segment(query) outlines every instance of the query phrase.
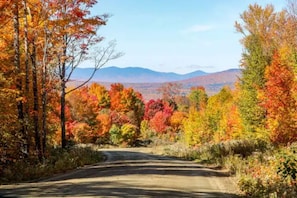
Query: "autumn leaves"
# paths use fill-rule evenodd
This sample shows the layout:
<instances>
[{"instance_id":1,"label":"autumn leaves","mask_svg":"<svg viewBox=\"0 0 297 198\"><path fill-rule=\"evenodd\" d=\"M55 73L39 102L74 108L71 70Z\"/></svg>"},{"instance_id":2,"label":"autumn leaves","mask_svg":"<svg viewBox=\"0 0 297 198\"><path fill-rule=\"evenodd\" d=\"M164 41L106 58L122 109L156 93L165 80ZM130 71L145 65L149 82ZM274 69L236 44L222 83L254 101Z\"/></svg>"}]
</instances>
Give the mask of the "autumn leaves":
<instances>
[{"instance_id":1,"label":"autumn leaves","mask_svg":"<svg viewBox=\"0 0 297 198\"><path fill-rule=\"evenodd\" d=\"M286 144L296 141L297 130L296 103L297 105L296 90L296 33L296 10L292 9L295 3L291 2L288 8L279 12L275 11L271 4L263 8L256 4L250 6L248 10L241 14L242 24L236 23L237 31L243 35L242 42L245 50L244 51L242 61L243 73L242 78L239 84L240 88L239 106L242 120L246 132L253 136L257 136L256 134L263 138L267 138L276 144Z\"/></svg>"},{"instance_id":2,"label":"autumn leaves","mask_svg":"<svg viewBox=\"0 0 297 198\"><path fill-rule=\"evenodd\" d=\"M66 115L65 98L68 93L75 90L78 87L66 91L67 83L70 79L74 69L85 60L93 59L93 63L94 73L110 60L121 56L114 51L115 44L111 43L107 47L93 48L103 40L103 37L97 34L98 28L106 23L107 15L95 16L90 14L90 9L98 1L92 0L47 0L43 1L35 0L24 0L20 1L13 0L9 1L0 1L1 10L0 19L1 28L0 33L0 65L1 83L3 80L3 86L1 86L1 115L6 111L8 116L1 116L1 123L5 123L1 131L1 136L4 144L8 145L10 151L14 151L15 158L26 157L37 154L40 161L45 157L47 143L51 141L54 127L51 126L51 121L56 113L56 106L59 106L61 142L63 148L67 146L66 135ZM83 82L79 87L83 85L88 82ZM10 140L15 136L15 141ZM11 145L6 143L11 141Z\"/></svg>"}]
</instances>

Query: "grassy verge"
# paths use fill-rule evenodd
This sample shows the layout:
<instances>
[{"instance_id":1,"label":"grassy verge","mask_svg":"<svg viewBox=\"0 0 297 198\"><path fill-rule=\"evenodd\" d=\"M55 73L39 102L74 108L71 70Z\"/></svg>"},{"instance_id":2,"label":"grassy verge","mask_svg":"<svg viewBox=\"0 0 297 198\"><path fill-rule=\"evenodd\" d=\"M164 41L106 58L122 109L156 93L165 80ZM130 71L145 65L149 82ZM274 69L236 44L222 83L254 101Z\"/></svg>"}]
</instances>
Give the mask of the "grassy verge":
<instances>
[{"instance_id":1,"label":"grassy verge","mask_svg":"<svg viewBox=\"0 0 297 198\"><path fill-rule=\"evenodd\" d=\"M40 178L45 177L75 169L82 166L96 163L102 161L103 157L101 153L90 147L72 147L65 150L58 148L53 148L49 149L47 156L43 163L38 163L37 159L33 158L24 160L17 161L4 168L1 174L0 183L11 183L16 182L27 181Z\"/></svg>"},{"instance_id":2,"label":"grassy verge","mask_svg":"<svg viewBox=\"0 0 297 198\"><path fill-rule=\"evenodd\" d=\"M216 144L208 144L195 148L190 148L180 144L168 146L164 149L165 154L168 155L190 160L194 160L202 164L210 165L228 169L231 175L236 175L238 186L246 197L267 197L271 198L284 197L297 197L297 143L286 147L276 148L262 141L250 140L232 140Z\"/></svg>"}]
</instances>

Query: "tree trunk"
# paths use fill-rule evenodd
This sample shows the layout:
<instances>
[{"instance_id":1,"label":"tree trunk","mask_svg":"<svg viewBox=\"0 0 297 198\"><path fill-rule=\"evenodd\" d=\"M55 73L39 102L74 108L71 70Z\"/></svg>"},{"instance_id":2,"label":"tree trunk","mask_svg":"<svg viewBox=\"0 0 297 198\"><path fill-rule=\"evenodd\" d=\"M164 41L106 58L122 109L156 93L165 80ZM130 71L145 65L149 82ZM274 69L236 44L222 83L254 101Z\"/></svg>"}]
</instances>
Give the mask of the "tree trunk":
<instances>
[{"instance_id":1,"label":"tree trunk","mask_svg":"<svg viewBox=\"0 0 297 198\"><path fill-rule=\"evenodd\" d=\"M44 156L46 152L46 148L47 130L46 122L47 116L47 90L46 86L47 76L47 58L48 40L47 30L45 27L45 43L44 47L42 65L43 63L42 74L42 94L41 98L42 96L41 102L42 100L42 152Z\"/></svg>"},{"instance_id":2,"label":"tree trunk","mask_svg":"<svg viewBox=\"0 0 297 198\"><path fill-rule=\"evenodd\" d=\"M45 76L47 72L46 71L46 67L43 72L42 85L42 91L43 89L42 96L42 152L44 156L46 152L46 148L47 130L46 120L47 118L47 96L45 84L46 82L46 76Z\"/></svg>"},{"instance_id":3,"label":"tree trunk","mask_svg":"<svg viewBox=\"0 0 297 198\"><path fill-rule=\"evenodd\" d=\"M13 3L13 14L14 40L13 44L14 48L14 63L16 74L17 81L16 84L17 89L20 93L19 92L19 97L23 96L22 95L22 80L20 76L21 71L20 60L20 52L19 25L19 11L18 0L14 0ZM24 101L20 100L17 102L18 118L18 119L21 125L20 128L20 134L22 137L21 147L23 154L27 149L25 145L26 134L24 124L23 102Z\"/></svg>"},{"instance_id":4,"label":"tree trunk","mask_svg":"<svg viewBox=\"0 0 297 198\"><path fill-rule=\"evenodd\" d=\"M29 86L30 82L29 69L29 53L28 48L29 50L28 33L28 20L27 15L28 13L27 8L27 4L26 0L23 0L24 14L24 41L25 59L25 93L27 100L27 101L24 105L24 121L27 123L24 123L25 130L26 134L24 146L26 149L25 153L29 154L29 142L28 138L29 134L28 134L29 110L29 105L28 98L30 97L29 94Z\"/></svg>"},{"instance_id":5,"label":"tree trunk","mask_svg":"<svg viewBox=\"0 0 297 198\"><path fill-rule=\"evenodd\" d=\"M61 86L61 99L60 97L61 101L60 100L61 104L61 113L60 117L61 123L61 135L62 147L63 149L66 148L67 143L66 138L66 128L65 123L66 125L65 110L65 103L66 89L65 91L66 87L66 82L63 80L62 79ZM65 63L63 67L65 68Z\"/></svg>"},{"instance_id":6,"label":"tree trunk","mask_svg":"<svg viewBox=\"0 0 297 198\"><path fill-rule=\"evenodd\" d=\"M61 122L61 138L62 148L65 149L67 145L66 134L66 118L65 114L66 96L66 84L67 80L66 75L66 65L65 60L62 60L60 70L61 88L61 110L60 120ZM63 39L64 41L63 57L64 59L67 55L67 42L68 38L67 35L64 35Z\"/></svg>"},{"instance_id":7,"label":"tree trunk","mask_svg":"<svg viewBox=\"0 0 297 198\"><path fill-rule=\"evenodd\" d=\"M31 56L32 66L32 72L33 84L32 82L33 88L33 112L34 110L33 119L34 126L35 140L36 152L37 152L40 163L42 160L42 156L40 140L39 127L39 104L38 87L37 70L36 53L36 49L35 40L33 40L33 47Z\"/></svg>"}]
</instances>

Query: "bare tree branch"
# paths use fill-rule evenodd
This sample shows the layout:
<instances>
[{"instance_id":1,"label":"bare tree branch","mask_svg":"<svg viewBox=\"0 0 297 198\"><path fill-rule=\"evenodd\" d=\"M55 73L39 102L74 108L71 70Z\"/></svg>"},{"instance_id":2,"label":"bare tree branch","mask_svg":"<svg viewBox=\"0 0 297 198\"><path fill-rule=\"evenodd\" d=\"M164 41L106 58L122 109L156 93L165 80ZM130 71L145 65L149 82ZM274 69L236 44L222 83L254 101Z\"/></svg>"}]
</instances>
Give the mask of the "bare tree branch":
<instances>
[{"instance_id":1,"label":"bare tree branch","mask_svg":"<svg viewBox=\"0 0 297 198\"><path fill-rule=\"evenodd\" d=\"M115 41L111 41L106 48L97 49L95 52L94 56L93 54L94 64L94 69L92 73L88 79L81 84L74 88L66 92L66 94L68 94L82 87L88 83L94 76L96 72L97 71L101 68L107 63L112 60L116 59L124 55L122 52L116 52L115 49L116 43Z\"/></svg>"}]
</instances>

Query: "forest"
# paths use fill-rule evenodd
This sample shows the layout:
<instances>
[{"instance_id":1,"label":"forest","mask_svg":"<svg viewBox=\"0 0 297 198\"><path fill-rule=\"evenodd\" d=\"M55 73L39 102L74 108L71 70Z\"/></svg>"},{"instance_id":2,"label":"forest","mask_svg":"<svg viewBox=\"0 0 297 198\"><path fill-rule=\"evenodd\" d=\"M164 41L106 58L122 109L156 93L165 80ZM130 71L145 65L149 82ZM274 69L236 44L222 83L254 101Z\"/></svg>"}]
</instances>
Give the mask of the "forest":
<instances>
[{"instance_id":1,"label":"forest","mask_svg":"<svg viewBox=\"0 0 297 198\"><path fill-rule=\"evenodd\" d=\"M239 188L247 195L253 197L294 197L297 193L296 175L297 171L297 53L297 4L293 1L288 1L288 7L277 12L271 4L264 7L255 4L250 6L239 16L240 20L234 23L236 30L242 37L243 50L241 63L242 75L233 89L226 87L214 95L207 95L204 86L193 87L188 95L181 95L179 83L167 83L158 89L163 98L144 101L140 93L119 83L115 83L108 87L95 83L88 83L92 78L76 87L66 86L71 80L71 73L85 60L92 60L94 73L112 59L119 58L122 54L115 51L115 43L108 43L105 48L100 45L104 39L98 32L99 27L107 24L109 15L95 16L90 15L90 10L97 0L9 0L0 2L0 168L1 182L17 181L37 177L49 171L43 167L51 164L52 172L83 165L83 161L70 162L73 156L90 154L91 164L95 154L89 151L71 150L74 145L91 143L99 145L134 146L165 142L169 145L182 145L182 149L173 148L168 150L168 154L210 164L216 164L230 169L230 173L237 175Z\"/></svg>"}]
</instances>

